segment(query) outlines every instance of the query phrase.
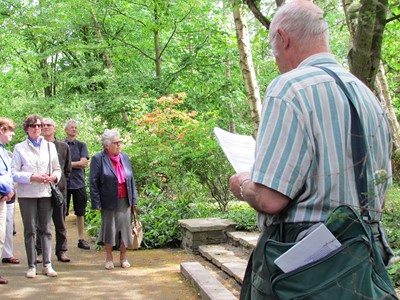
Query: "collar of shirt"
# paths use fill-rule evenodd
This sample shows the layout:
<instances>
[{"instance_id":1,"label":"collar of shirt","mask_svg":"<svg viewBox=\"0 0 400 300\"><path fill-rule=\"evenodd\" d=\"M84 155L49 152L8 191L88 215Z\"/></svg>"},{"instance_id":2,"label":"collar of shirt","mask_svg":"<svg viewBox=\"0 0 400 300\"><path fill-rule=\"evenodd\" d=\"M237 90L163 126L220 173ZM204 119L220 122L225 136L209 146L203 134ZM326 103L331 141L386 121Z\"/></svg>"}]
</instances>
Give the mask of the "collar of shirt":
<instances>
[{"instance_id":1,"label":"collar of shirt","mask_svg":"<svg viewBox=\"0 0 400 300\"><path fill-rule=\"evenodd\" d=\"M67 139L66 138L64 142L68 144L76 144L76 140L70 141Z\"/></svg>"}]
</instances>

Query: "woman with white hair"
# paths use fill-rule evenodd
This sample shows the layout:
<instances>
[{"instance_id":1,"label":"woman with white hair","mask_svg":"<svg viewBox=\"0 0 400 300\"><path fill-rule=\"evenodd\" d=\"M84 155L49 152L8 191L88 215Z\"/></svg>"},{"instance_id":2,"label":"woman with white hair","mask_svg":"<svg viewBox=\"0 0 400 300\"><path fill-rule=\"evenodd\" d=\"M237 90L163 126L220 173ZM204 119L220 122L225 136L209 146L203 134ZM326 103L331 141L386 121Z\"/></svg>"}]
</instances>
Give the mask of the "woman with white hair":
<instances>
[{"instance_id":1,"label":"woman with white hair","mask_svg":"<svg viewBox=\"0 0 400 300\"><path fill-rule=\"evenodd\" d=\"M91 161L90 168L90 190L92 209L101 210L101 226L98 239L98 245L105 245L106 254L105 269L110 270L114 268L112 249L115 247L120 249L120 264L122 268L129 268L130 264L126 256L126 249L133 244L131 229L131 210L138 202L136 194L136 190L133 173L129 158L126 153L121 152L121 141L119 132L115 129L109 130L107 128L101 138L102 145L104 150L94 155Z\"/></svg>"}]
</instances>

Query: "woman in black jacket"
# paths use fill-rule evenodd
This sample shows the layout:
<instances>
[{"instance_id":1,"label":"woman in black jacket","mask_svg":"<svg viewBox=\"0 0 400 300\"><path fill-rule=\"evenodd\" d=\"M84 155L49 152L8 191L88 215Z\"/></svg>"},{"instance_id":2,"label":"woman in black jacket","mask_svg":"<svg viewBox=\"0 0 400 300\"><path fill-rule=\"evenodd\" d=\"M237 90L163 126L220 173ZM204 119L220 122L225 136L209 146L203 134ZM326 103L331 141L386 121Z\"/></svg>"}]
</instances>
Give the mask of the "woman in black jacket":
<instances>
[{"instance_id":1,"label":"woman in black jacket","mask_svg":"<svg viewBox=\"0 0 400 300\"><path fill-rule=\"evenodd\" d=\"M130 264L126 256L126 248L132 245L131 216L132 207L137 204L137 199L136 190L133 173L129 158L126 153L121 152L121 141L119 132L115 129L110 130L106 129L101 139L104 150L94 155L91 161L90 168L90 190L92 209L100 210L102 220L98 240L98 244L105 246L106 254L105 269L110 270L114 268L113 257L112 253L113 247L119 247L120 251L120 262L122 268L129 268Z\"/></svg>"}]
</instances>

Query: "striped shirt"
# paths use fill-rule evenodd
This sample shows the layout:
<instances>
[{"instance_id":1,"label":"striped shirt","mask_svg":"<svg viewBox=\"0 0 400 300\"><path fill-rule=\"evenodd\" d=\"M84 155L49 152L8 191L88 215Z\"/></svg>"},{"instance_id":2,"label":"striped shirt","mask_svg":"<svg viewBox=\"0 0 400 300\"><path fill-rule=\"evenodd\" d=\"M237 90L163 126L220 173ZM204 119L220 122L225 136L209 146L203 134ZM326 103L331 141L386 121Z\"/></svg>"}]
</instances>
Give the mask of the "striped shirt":
<instances>
[{"instance_id":1,"label":"striped shirt","mask_svg":"<svg viewBox=\"0 0 400 300\"><path fill-rule=\"evenodd\" d=\"M373 220L380 220L385 193L391 182L391 138L388 120L377 98L363 83L337 63L330 53L321 53L307 58L295 69L281 75L271 82L267 89L263 106L262 117L256 144L255 161L252 171L252 181L269 187L291 198L290 208L283 222L317 222L325 220L329 212L342 203L348 204L359 208L352 157L351 136L351 114L348 100L333 78L314 65L320 65L332 70L345 82L360 118L366 139L367 156L365 162L365 170L368 184L369 206ZM259 214L258 220L259 228L277 221L277 217ZM378 182L380 175L385 175L382 180Z\"/></svg>"}]
</instances>

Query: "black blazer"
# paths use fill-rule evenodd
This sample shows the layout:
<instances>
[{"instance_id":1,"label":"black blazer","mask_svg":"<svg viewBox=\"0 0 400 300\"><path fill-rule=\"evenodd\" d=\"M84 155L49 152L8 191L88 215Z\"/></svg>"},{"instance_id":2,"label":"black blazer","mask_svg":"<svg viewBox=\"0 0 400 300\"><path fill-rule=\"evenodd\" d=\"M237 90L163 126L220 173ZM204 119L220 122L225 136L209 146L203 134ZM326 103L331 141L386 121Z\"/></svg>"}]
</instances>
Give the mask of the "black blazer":
<instances>
[{"instance_id":1,"label":"black blazer","mask_svg":"<svg viewBox=\"0 0 400 300\"><path fill-rule=\"evenodd\" d=\"M117 176L110 159L105 151L103 151L94 155L90 164L90 192L92 209L113 209L117 207L118 195L118 181ZM120 152L121 160L126 176L126 183L127 187L129 204L138 204L137 196L133 173L129 158L126 153Z\"/></svg>"}]
</instances>

